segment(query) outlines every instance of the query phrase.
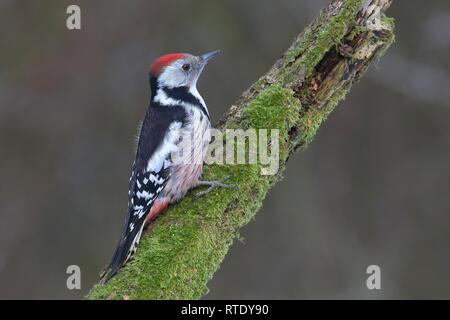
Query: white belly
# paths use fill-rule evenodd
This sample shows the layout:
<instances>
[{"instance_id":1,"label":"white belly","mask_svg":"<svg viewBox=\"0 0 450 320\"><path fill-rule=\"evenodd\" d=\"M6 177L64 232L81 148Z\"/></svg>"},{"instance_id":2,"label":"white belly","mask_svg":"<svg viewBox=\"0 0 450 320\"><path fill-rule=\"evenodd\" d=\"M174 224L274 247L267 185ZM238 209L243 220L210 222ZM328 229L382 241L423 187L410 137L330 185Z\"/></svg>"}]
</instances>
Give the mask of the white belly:
<instances>
[{"instance_id":1,"label":"white belly","mask_svg":"<svg viewBox=\"0 0 450 320\"><path fill-rule=\"evenodd\" d=\"M197 108L193 108L189 110L191 120L182 130L181 139L178 146L183 151L183 155L175 161L170 170L170 177L160 197L170 197L170 202L175 202L184 196L188 190L196 186L202 173L203 165L208 145L210 141L210 122L206 116Z\"/></svg>"}]
</instances>

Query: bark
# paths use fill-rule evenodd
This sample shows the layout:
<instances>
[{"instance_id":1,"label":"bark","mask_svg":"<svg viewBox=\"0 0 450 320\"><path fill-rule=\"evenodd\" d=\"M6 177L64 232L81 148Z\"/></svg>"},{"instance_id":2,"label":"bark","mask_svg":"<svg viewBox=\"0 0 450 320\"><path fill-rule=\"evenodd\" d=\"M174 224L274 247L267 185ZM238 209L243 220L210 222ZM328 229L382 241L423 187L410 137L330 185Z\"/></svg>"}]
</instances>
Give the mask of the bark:
<instances>
[{"instance_id":1,"label":"bark","mask_svg":"<svg viewBox=\"0 0 450 320\"><path fill-rule=\"evenodd\" d=\"M218 189L202 198L195 200L192 191L180 202L172 206L154 222L143 236L135 257L112 279L105 285L96 284L87 296L88 299L197 299L208 292L207 283L218 269L234 239L239 236L239 229L254 217L269 189L280 180L289 157L294 151L304 149L312 140L317 130L354 83L364 74L371 63L377 60L394 41L393 20L383 14L393 0L335 0L323 9L317 18L296 38L291 46L266 74L253 84L219 121L217 127L223 130L230 128L260 128L279 129L280 146L279 170L276 175L268 176L261 175L262 164L232 165L210 165L205 168L204 179L218 179L232 173L231 181L238 185L239 189Z\"/></svg>"}]
</instances>

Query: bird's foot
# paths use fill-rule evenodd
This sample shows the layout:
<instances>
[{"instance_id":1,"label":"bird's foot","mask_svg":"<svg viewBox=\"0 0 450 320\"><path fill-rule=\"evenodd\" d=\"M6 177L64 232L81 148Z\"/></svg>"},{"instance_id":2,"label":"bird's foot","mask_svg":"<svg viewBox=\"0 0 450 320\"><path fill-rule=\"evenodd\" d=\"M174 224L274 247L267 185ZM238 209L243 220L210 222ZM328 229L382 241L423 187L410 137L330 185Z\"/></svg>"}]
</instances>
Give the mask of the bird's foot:
<instances>
[{"instance_id":1,"label":"bird's foot","mask_svg":"<svg viewBox=\"0 0 450 320\"><path fill-rule=\"evenodd\" d=\"M234 183L230 183L228 184L224 183L224 182L232 177L232 175L227 175L229 176L225 176L222 180L214 181L198 181L197 187L198 186L209 186L206 190L200 191L195 194L195 197L198 198L205 195L209 193L213 190L220 187L223 188L235 188L239 191L239 187Z\"/></svg>"}]
</instances>

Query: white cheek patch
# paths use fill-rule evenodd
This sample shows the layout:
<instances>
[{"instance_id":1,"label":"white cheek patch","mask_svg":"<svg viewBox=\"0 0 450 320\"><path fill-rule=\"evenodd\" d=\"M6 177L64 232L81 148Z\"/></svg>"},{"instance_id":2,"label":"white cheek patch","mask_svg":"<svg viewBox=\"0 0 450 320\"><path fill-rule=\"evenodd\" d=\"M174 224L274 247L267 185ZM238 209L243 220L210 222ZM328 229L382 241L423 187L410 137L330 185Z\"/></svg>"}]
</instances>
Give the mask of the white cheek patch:
<instances>
[{"instance_id":1,"label":"white cheek patch","mask_svg":"<svg viewBox=\"0 0 450 320\"><path fill-rule=\"evenodd\" d=\"M188 84L188 78L186 74L179 68L177 64L174 65L176 66L166 66L163 72L158 78L158 83L162 86L168 87L170 88L182 86L187 86Z\"/></svg>"}]
</instances>

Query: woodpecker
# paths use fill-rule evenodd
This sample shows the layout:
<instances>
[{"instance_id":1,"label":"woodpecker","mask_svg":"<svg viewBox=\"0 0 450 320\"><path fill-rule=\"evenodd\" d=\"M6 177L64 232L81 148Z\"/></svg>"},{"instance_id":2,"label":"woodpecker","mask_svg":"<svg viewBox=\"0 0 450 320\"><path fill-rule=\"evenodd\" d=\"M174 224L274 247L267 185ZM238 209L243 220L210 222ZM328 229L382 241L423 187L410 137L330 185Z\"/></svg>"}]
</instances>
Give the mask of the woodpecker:
<instances>
[{"instance_id":1,"label":"woodpecker","mask_svg":"<svg viewBox=\"0 0 450 320\"><path fill-rule=\"evenodd\" d=\"M204 68L210 60L221 51L215 51L198 56L184 53L177 53L165 55L157 59L150 65L149 78L151 93L151 101L139 130L135 160L132 167L129 183L128 200L128 210L120 239L112 260L102 277L103 283L110 279L129 260L136 250L144 227L171 203L178 201L192 188L202 185L208 185L209 189L198 194L202 195L216 187L230 187L234 184L225 184L221 181L203 181L199 179L202 173L204 159L210 139L209 130L211 126L209 111L203 99L197 90L197 81Z\"/></svg>"}]
</instances>

